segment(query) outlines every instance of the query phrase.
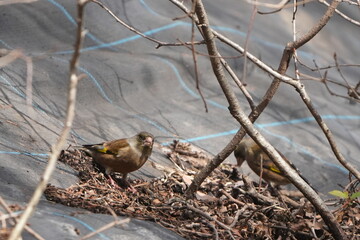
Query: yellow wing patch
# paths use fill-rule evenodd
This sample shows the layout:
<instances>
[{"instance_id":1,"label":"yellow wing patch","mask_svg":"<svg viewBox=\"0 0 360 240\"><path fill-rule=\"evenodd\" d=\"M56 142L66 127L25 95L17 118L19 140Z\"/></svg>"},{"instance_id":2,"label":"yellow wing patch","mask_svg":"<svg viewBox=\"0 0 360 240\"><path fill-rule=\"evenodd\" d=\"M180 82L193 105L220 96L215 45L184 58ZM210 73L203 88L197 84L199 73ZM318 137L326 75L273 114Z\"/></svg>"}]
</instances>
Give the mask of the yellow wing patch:
<instances>
[{"instance_id":1,"label":"yellow wing patch","mask_svg":"<svg viewBox=\"0 0 360 240\"><path fill-rule=\"evenodd\" d=\"M98 153L99 152L107 153L108 149L105 147L101 149L97 149Z\"/></svg>"},{"instance_id":2,"label":"yellow wing patch","mask_svg":"<svg viewBox=\"0 0 360 240\"><path fill-rule=\"evenodd\" d=\"M269 169L274 172L281 174L281 172L278 168L274 166L270 166L270 168Z\"/></svg>"}]
</instances>

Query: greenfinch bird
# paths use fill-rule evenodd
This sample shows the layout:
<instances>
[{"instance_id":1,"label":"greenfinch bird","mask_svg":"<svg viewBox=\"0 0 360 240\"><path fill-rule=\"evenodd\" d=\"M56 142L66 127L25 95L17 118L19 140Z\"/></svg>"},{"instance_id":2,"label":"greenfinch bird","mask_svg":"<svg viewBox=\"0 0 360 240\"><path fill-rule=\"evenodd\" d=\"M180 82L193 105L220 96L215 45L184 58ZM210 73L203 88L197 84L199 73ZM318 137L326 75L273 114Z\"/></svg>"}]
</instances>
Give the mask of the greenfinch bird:
<instances>
[{"instance_id":1,"label":"greenfinch bird","mask_svg":"<svg viewBox=\"0 0 360 240\"><path fill-rule=\"evenodd\" d=\"M115 172L123 174L122 180L126 187L135 190L126 180L128 173L135 171L142 167L152 153L152 149L154 141L154 136L147 132L141 132L133 137L109 141L97 144L82 145L82 147L86 152L90 154L96 163L97 163L105 169L105 172L109 179L111 185L115 187L119 187L118 186L110 175Z\"/></svg>"},{"instance_id":2,"label":"greenfinch bird","mask_svg":"<svg viewBox=\"0 0 360 240\"><path fill-rule=\"evenodd\" d=\"M269 157L252 138L246 137L239 143L234 152L235 157L237 161L238 166L241 166L244 161L246 160L249 166L257 175L262 177L265 181L274 183L276 185L285 185L290 183L290 182ZM291 165L288 159L280 152L276 149L281 156L286 161Z\"/></svg>"}]
</instances>

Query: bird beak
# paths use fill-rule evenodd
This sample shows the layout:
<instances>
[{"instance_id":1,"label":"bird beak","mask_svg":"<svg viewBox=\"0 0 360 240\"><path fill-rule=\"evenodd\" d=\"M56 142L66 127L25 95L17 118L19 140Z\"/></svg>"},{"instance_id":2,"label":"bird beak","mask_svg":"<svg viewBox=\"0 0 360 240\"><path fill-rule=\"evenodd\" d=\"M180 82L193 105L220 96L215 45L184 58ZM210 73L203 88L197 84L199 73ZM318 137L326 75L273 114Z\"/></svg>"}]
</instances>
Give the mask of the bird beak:
<instances>
[{"instance_id":1,"label":"bird beak","mask_svg":"<svg viewBox=\"0 0 360 240\"><path fill-rule=\"evenodd\" d=\"M143 146L152 146L153 142L153 138L151 137L146 137L144 141L143 142Z\"/></svg>"}]
</instances>

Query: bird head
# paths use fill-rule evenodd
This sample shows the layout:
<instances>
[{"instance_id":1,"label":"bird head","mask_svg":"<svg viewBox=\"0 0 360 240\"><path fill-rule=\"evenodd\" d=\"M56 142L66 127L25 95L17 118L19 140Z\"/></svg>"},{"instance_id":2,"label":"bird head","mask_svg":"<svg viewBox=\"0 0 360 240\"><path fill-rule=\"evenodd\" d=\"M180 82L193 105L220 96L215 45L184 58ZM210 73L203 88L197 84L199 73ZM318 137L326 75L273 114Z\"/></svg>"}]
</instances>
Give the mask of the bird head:
<instances>
[{"instance_id":1,"label":"bird head","mask_svg":"<svg viewBox=\"0 0 360 240\"><path fill-rule=\"evenodd\" d=\"M245 161L248 156L248 151L251 150L254 145L256 145L254 141L250 138L248 137L246 137L239 143L234 151L234 155L237 161L237 165L240 167L244 161Z\"/></svg>"},{"instance_id":2,"label":"bird head","mask_svg":"<svg viewBox=\"0 0 360 240\"><path fill-rule=\"evenodd\" d=\"M154 136L151 134L147 132L140 132L137 136L139 142L143 147L147 147L152 148L154 141Z\"/></svg>"},{"instance_id":3,"label":"bird head","mask_svg":"<svg viewBox=\"0 0 360 240\"><path fill-rule=\"evenodd\" d=\"M238 145L235 150L234 153L234 155L237 161L237 165L240 167L245 160L246 158L246 150L242 145Z\"/></svg>"}]
</instances>

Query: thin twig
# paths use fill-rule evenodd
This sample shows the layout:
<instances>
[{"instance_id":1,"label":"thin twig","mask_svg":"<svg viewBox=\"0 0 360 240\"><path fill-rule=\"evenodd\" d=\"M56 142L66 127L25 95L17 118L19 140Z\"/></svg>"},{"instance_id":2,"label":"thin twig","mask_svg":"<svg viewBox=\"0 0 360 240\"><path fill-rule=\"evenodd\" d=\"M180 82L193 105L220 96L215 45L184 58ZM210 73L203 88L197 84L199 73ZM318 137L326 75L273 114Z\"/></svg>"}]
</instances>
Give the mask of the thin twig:
<instances>
[{"instance_id":1,"label":"thin twig","mask_svg":"<svg viewBox=\"0 0 360 240\"><path fill-rule=\"evenodd\" d=\"M289 0L287 1L281 6L279 8L272 11L267 12L259 11L258 9L257 13L263 15L271 14L279 12L287 6L287 4L291 1Z\"/></svg>"},{"instance_id":2,"label":"thin twig","mask_svg":"<svg viewBox=\"0 0 360 240\"><path fill-rule=\"evenodd\" d=\"M24 56L23 55L22 51L18 49L12 50L11 51L6 49L0 49L0 67L2 67L6 66L22 56Z\"/></svg>"},{"instance_id":3,"label":"thin twig","mask_svg":"<svg viewBox=\"0 0 360 240\"><path fill-rule=\"evenodd\" d=\"M256 199L259 201L263 202L266 205L280 205L280 203L278 200L271 198L265 196L261 194L255 189L250 180L248 176L243 175L242 177L246 188L246 191L240 188L238 188L239 191L244 194L247 194Z\"/></svg>"},{"instance_id":4,"label":"thin twig","mask_svg":"<svg viewBox=\"0 0 360 240\"><path fill-rule=\"evenodd\" d=\"M255 105L254 101L252 97L245 87L245 85L243 84L229 65L223 58L221 58L221 62L224 67L232 78L236 84L242 92L246 98L249 104L252 111L254 111L256 106Z\"/></svg>"},{"instance_id":5,"label":"thin twig","mask_svg":"<svg viewBox=\"0 0 360 240\"><path fill-rule=\"evenodd\" d=\"M202 216L211 221L213 221L215 222L224 229L227 230L231 231L232 229L230 227L223 223L218 220L210 215L210 214L199 209L189 204L185 203L185 206L190 210Z\"/></svg>"},{"instance_id":6,"label":"thin twig","mask_svg":"<svg viewBox=\"0 0 360 240\"><path fill-rule=\"evenodd\" d=\"M360 26L360 22L355 20L352 18L348 16L339 10L337 9L334 11L340 16L351 23L357 26ZM326 1L326 0L322 1L318 1L321 3L329 7L331 5L327 2Z\"/></svg>"},{"instance_id":7,"label":"thin twig","mask_svg":"<svg viewBox=\"0 0 360 240\"><path fill-rule=\"evenodd\" d=\"M116 219L113 221L94 231L82 237L80 240L85 240L90 238L97 234L102 232L115 226L125 224L130 222L130 218L127 218L122 220Z\"/></svg>"},{"instance_id":8,"label":"thin twig","mask_svg":"<svg viewBox=\"0 0 360 240\"><path fill-rule=\"evenodd\" d=\"M338 62L337 55L335 52L333 56L334 59L336 68L340 75L343 80L348 88L351 89L351 86L350 85L343 74L340 67Z\"/></svg>"},{"instance_id":9,"label":"thin twig","mask_svg":"<svg viewBox=\"0 0 360 240\"><path fill-rule=\"evenodd\" d=\"M30 3L38 1L39 0L1 0L0 2L0 6L5 5L13 4L22 3Z\"/></svg>"},{"instance_id":10,"label":"thin twig","mask_svg":"<svg viewBox=\"0 0 360 240\"><path fill-rule=\"evenodd\" d=\"M231 228L235 227L235 225L236 225L241 214L243 214L249 207L249 205L246 205L244 206L236 212L233 222L228 226Z\"/></svg>"},{"instance_id":11,"label":"thin twig","mask_svg":"<svg viewBox=\"0 0 360 240\"><path fill-rule=\"evenodd\" d=\"M207 225L211 230L212 228L213 233L214 232L213 236L214 240L219 240L219 235L217 230L216 227L207 220L203 220L202 222Z\"/></svg>"},{"instance_id":12,"label":"thin twig","mask_svg":"<svg viewBox=\"0 0 360 240\"><path fill-rule=\"evenodd\" d=\"M15 218L19 216L20 214L21 216L21 212L14 213L13 212L6 214L2 214L0 217L0 221L3 222L7 219Z\"/></svg>"},{"instance_id":13,"label":"thin twig","mask_svg":"<svg viewBox=\"0 0 360 240\"><path fill-rule=\"evenodd\" d=\"M195 52L195 46L193 43L191 46L192 54L194 65L194 71L196 84L196 88L204 104L205 110L205 112L208 112L208 109L207 104L200 87L200 81L198 71L197 56ZM192 21L191 34L191 41L192 43L195 42L195 21ZM195 8L196 2L196 0L194 0L193 3L193 8Z\"/></svg>"},{"instance_id":14,"label":"thin twig","mask_svg":"<svg viewBox=\"0 0 360 240\"><path fill-rule=\"evenodd\" d=\"M255 22L255 17L257 12L257 8L255 4L254 3L251 15L249 25L248 23L248 27L246 35L244 47L244 53L245 57L248 50L249 41L251 32L253 28L254 20ZM244 58L242 77L241 76L242 82L246 82L247 68L247 57ZM287 1L289 0L285 0Z\"/></svg>"},{"instance_id":15,"label":"thin twig","mask_svg":"<svg viewBox=\"0 0 360 240\"><path fill-rule=\"evenodd\" d=\"M156 39L150 37L144 34L140 31L132 27L123 21L118 17L107 7L104 4L97 0L88 0L98 5L106 11L119 23L131 31L135 33L148 40L158 44L156 47L156 48L160 48L162 46L175 46L192 45L190 46L204 44L204 42L203 41L199 42L191 41L192 42L176 43L168 43L160 41Z\"/></svg>"},{"instance_id":16,"label":"thin twig","mask_svg":"<svg viewBox=\"0 0 360 240\"><path fill-rule=\"evenodd\" d=\"M33 63L32 58L27 56L24 56L22 57L26 63L27 68L26 81L26 102L28 106L32 106L32 91L33 73Z\"/></svg>"},{"instance_id":17,"label":"thin twig","mask_svg":"<svg viewBox=\"0 0 360 240\"><path fill-rule=\"evenodd\" d=\"M348 90L348 92L352 93L353 97L356 99L360 99L359 94L358 95L356 88L358 87L353 88L352 85L351 87L347 80L343 74L339 65L336 53L334 55L334 59L337 71L338 71L341 77L345 83Z\"/></svg>"},{"instance_id":18,"label":"thin twig","mask_svg":"<svg viewBox=\"0 0 360 240\"><path fill-rule=\"evenodd\" d=\"M288 8L293 6L295 4L285 4L289 2L288 0L282 0L278 3L274 4L270 3L266 3L258 1L251 0L247 0L248 3L259 6L263 6L264 7L277 9L282 8ZM315 0L304 0L296 3L298 4L296 5L301 5L306 3L314 1Z\"/></svg>"},{"instance_id":19,"label":"thin twig","mask_svg":"<svg viewBox=\"0 0 360 240\"><path fill-rule=\"evenodd\" d=\"M283 230L286 230L294 234L304 235L304 237L309 238L313 238L314 236L305 232L300 231L296 230L298 231L295 231L288 227L283 226L279 226L273 225L269 227Z\"/></svg>"},{"instance_id":20,"label":"thin twig","mask_svg":"<svg viewBox=\"0 0 360 240\"><path fill-rule=\"evenodd\" d=\"M160 47L167 46L185 46L200 45L204 45L205 43L204 39L203 41L186 42L180 41L178 38L179 43L164 43L162 42L158 43L158 45L154 48L159 49Z\"/></svg>"},{"instance_id":21,"label":"thin twig","mask_svg":"<svg viewBox=\"0 0 360 240\"><path fill-rule=\"evenodd\" d=\"M75 105L77 89L77 84L79 79L76 73L78 62L80 55L80 51L84 35L83 28L83 16L85 4L89 1L85 0L78 0L78 19L77 17L78 27L76 37L75 50L72 59L70 63L70 78L68 95L67 104L66 117L64 127L56 144L53 146L51 155L49 161L37 187L34 192L32 197L28 204L28 205L24 212L21 216L18 223L13 230L8 240L17 240L20 236L24 228L26 223L35 210L41 196L44 191L49 180L55 168L57 160L60 154L62 148L66 141L68 135L71 129L75 113Z\"/></svg>"},{"instance_id":22,"label":"thin twig","mask_svg":"<svg viewBox=\"0 0 360 240\"><path fill-rule=\"evenodd\" d=\"M239 206L243 206L247 204L245 203L240 201L234 198L228 193L224 190L222 189L220 189L220 192L224 194L229 200L239 205Z\"/></svg>"},{"instance_id":23,"label":"thin twig","mask_svg":"<svg viewBox=\"0 0 360 240\"><path fill-rule=\"evenodd\" d=\"M0 49L0 67L3 67L11 63L17 59L18 58L20 58L25 61L27 69L26 80L26 101L28 106L31 106L32 102L32 89L33 69L33 65L32 58L28 56L25 55L22 51L17 49L10 51L6 49ZM0 5L1 7L1 2Z\"/></svg>"},{"instance_id":24,"label":"thin twig","mask_svg":"<svg viewBox=\"0 0 360 240\"><path fill-rule=\"evenodd\" d=\"M186 208L198 214L211 221L215 222L221 227L226 230L227 230L231 231L232 229L228 226L210 215L210 214L199 209L191 205L185 201L181 199L178 198L174 198L169 200L169 204L172 204L176 202L182 203L185 206L175 207L173 208L182 208L180 209Z\"/></svg>"},{"instance_id":25,"label":"thin twig","mask_svg":"<svg viewBox=\"0 0 360 240\"><path fill-rule=\"evenodd\" d=\"M345 66L349 67L350 65L344 64L337 64L337 66L329 66L324 68L320 68L317 64L316 61L313 61L315 66L315 70L303 64L299 61L299 63L312 71L317 71L320 76L320 78L316 78L303 73L299 73L301 77L305 77L301 80L306 80L305 78L309 79L310 80L318 81L324 84L329 93L333 96L339 97L347 99L351 101L355 101L360 102L360 99L356 99L359 94L360 93L357 93L357 86L353 88L344 84L327 78L327 71L325 71L324 77L322 74L320 70L322 70L330 68L338 68L345 67ZM348 96L344 96L336 93L332 91L328 84L328 82L333 84L344 88L348 90ZM351 65L351 66L355 66L356 65ZM356 93L352 93L355 91Z\"/></svg>"},{"instance_id":26,"label":"thin twig","mask_svg":"<svg viewBox=\"0 0 360 240\"><path fill-rule=\"evenodd\" d=\"M249 103L250 106L253 111L255 107L255 105L251 96L247 90L246 89L244 85L236 75L229 65L224 59L227 58L236 58L241 57L239 56L229 57L225 57L219 54L216 56L214 56L206 54L202 54L202 55L207 56L213 58L218 58L222 61L221 62L230 75L243 93ZM196 23L197 26L199 26L199 21L195 14L191 14L191 13L184 5L177 0L169 0L187 14L187 16L191 17L192 21ZM242 51L242 55L241 56L244 56L245 51ZM213 31L215 36L219 36L214 32L216 31L212 30ZM201 28L199 28L200 33L201 32ZM201 54L201 53L196 52L198 53L196 54Z\"/></svg>"},{"instance_id":27,"label":"thin twig","mask_svg":"<svg viewBox=\"0 0 360 240\"><path fill-rule=\"evenodd\" d=\"M237 56L221 56L223 55L215 56L211 56L208 54L201 52L198 51L187 44L179 39L177 39L181 44L181 46L185 47L191 51L193 51L198 55L214 58L227 59L234 59L241 58L245 55L242 54ZM196 19L194 16L192 19Z\"/></svg>"},{"instance_id":28,"label":"thin twig","mask_svg":"<svg viewBox=\"0 0 360 240\"><path fill-rule=\"evenodd\" d=\"M296 22L297 4L297 0L294 0L293 13L292 21L293 37L293 41L294 43L297 39L296 35L297 31L296 26ZM298 60L297 53L297 49L295 49L294 52L293 57L294 61L295 77L298 81L299 79L299 71L297 62Z\"/></svg>"},{"instance_id":29,"label":"thin twig","mask_svg":"<svg viewBox=\"0 0 360 240\"><path fill-rule=\"evenodd\" d=\"M7 205L3 198L0 195L0 203L7 212L9 217L14 218L14 220L16 223L18 222L16 218L16 217L21 214L14 214L11 210ZM25 225L24 229L37 239L40 240L46 240L42 237L36 232L31 228L30 227ZM4 217L3 215L2 217Z\"/></svg>"},{"instance_id":30,"label":"thin twig","mask_svg":"<svg viewBox=\"0 0 360 240\"><path fill-rule=\"evenodd\" d=\"M209 238L213 236L210 234L199 232L197 232L183 228L177 227L179 226L174 226L174 225L169 223L162 220L161 219L158 223L164 227L172 230L176 229L180 232L185 232L193 234L198 236L201 237Z\"/></svg>"}]
</instances>

